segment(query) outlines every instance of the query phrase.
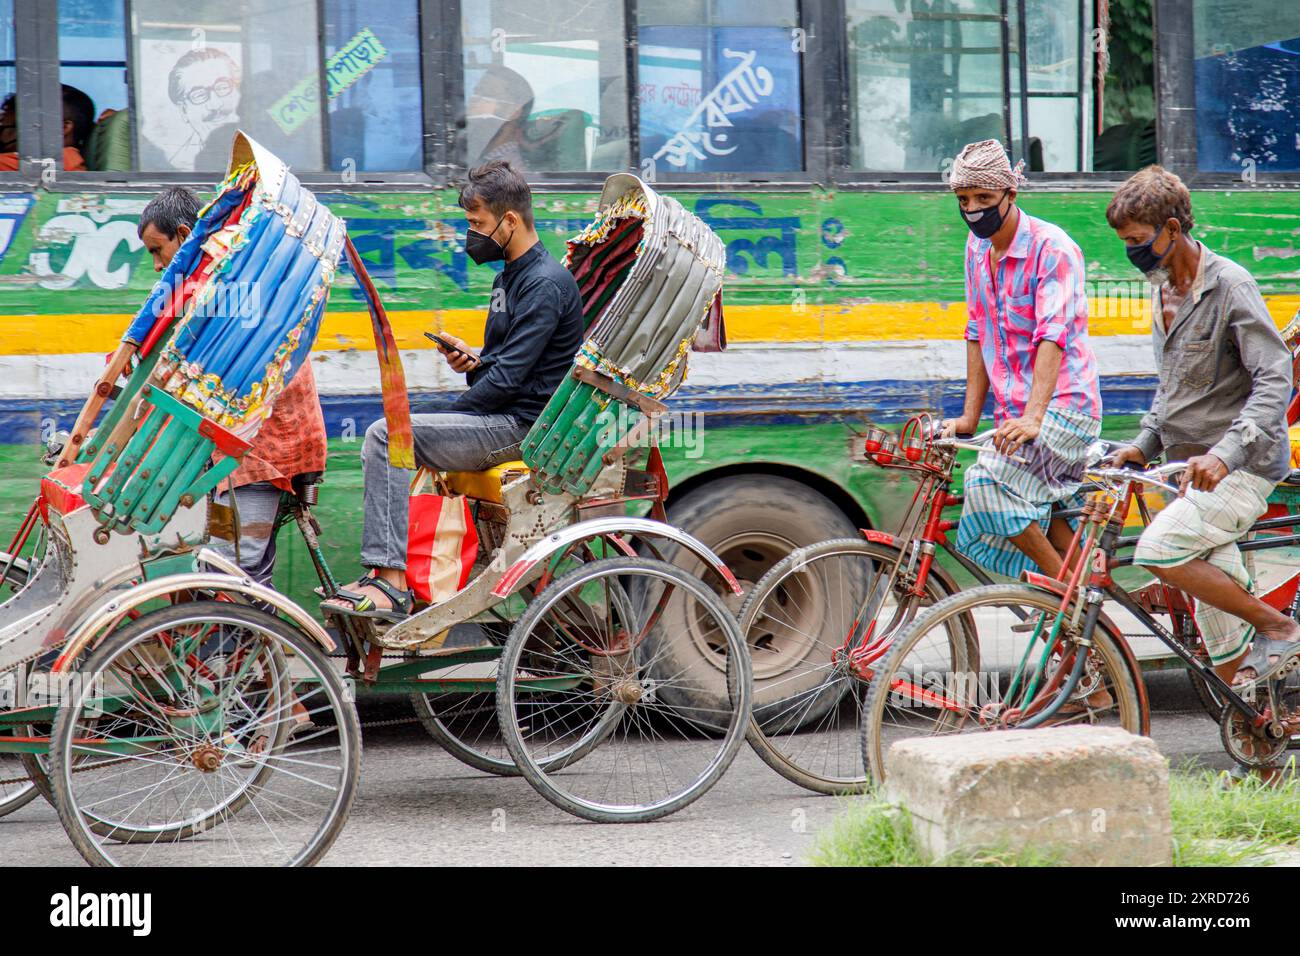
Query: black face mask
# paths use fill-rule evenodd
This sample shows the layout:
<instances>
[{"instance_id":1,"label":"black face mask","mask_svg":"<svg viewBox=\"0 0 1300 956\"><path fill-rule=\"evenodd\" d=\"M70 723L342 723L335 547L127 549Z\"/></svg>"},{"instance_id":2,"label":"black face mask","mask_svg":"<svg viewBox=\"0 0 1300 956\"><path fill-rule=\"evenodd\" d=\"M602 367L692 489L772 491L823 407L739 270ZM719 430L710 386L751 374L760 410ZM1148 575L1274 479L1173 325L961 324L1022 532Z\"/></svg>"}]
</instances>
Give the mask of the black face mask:
<instances>
[{"instance_id":1,"label":"black face mask","mask_svg":"<svg viewBox=\"0 0 1300 956\"><path fill-rule=\"evenodd\" d=\"M980 239L987 239L992 237L1001 227L1005 221L1005 216L1000 209L1001 199L993 205L971 213L962 211L962 217L972 232ZM1007 196L1009 191L1004 191L1003 199Z\"/></svg>"},{"instance_id":2,"label":"black face mask","mask_svg":"<svg viewBox=\"0 0 1300 956\"><path fill-rule=\"evenodd\" d=\"M1138 270L1147 275L1156 271L1172 249L1174 243L1170 242L1164 252L1159 254L1154 252L1153 245L1163 230L1154 235L1151 240L1139 245L1126 247L1126 253L1130 261Z\"/></svg>"},{"instance_id":3,"label":"black face mask","mask_svg":"<svg viewBox=\"0 0 1300 956\"><path fill-rule=\"evenodd\" d=\"M473 229L468 229L466 234L465 247L467 255L478 265L501 260L505 258L504 246L497 242L493 237L504 221L503 217L489 234L484 234Z\"/></svg>"}]
</instances>

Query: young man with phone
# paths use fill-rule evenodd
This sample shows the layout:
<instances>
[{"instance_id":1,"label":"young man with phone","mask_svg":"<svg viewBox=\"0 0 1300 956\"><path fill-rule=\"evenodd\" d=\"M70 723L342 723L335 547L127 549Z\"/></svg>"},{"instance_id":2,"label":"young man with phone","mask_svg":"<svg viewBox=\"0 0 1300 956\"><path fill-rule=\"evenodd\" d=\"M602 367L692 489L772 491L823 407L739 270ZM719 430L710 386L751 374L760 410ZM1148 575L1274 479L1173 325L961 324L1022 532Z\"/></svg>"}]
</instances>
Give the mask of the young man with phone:
<instances>
[{"instance_id":1,"label":"young man with phone","mask_svg":"<svg viewBox=\"0 0 1300 956\"><path fill-rule=\"evenodd\" d=\"M481 353L476 355L462 339L447 333L430 334L452 370L466 375L469 387L445 410L411 415L417 464L436 471L480 471L518 457L520 443L569 369L584 332L581 297L574 277L544 249L535 230L530 189L522 175L507 162L497 160L472 169L459 198L469 226L465 242L466 253L478 265L504 260L505 266L494 280ZM328 606L342 613L394 621L410 615L414 599L405 579L410 472L392 467L388 459L386 422L381 419L368 428L362 451L365 489L361 562L370 572L346 587Z\"/></svg>"}]
</instances>

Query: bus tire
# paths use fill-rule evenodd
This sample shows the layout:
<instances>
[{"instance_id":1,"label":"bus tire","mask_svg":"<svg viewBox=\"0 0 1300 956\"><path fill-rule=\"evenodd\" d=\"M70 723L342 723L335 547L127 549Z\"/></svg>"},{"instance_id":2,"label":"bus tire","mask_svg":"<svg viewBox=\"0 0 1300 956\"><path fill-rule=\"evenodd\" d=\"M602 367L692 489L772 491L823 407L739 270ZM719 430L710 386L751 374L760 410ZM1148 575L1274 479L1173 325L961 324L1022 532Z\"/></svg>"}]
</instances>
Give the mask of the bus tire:
<instances>
[{"instance_id":1,"label":"bus tire","mask_svg":"<svg viewBox=\"0 0 1300 956\"><path fill-rule=\"evenodd\" d=\"M835 503L803 482L777 475L746 475L721 478L697 487L668 505L668 522L701 540L725 561L744 591L738 596L723 588L695 557L674 547L664 549L665 559L704 578L717 590L730 611L737 616L745 597L765 573L793 550L830 539L855 536L859 530ZM674 597L669 603L654 640L667 670L682 669L696 672L696 680L680 682L691 686L690 699L669 699L669 703L702 711L713 705L725 712L725 661L711 638L694 628L684 598ZM753 657L755 699L766 681L774 681L799 662L767 659L761 651ZM689 693L685 687L664 687L665 698Z\"/></svg>"}]
</instances>

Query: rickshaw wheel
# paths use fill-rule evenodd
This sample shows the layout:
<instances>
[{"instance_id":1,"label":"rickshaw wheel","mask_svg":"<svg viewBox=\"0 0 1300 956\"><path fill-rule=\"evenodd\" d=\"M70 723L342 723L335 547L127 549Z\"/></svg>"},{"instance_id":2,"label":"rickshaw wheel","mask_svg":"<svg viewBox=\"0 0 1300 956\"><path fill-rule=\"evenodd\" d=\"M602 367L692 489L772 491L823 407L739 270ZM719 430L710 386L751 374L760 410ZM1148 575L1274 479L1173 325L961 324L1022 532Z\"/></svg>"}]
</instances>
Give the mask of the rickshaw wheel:
<instances>
[{"instance_id":1,"label":"rickshaw wheel","mask_svg":"<svg viewBox=\"0 0 1300 956\"><path fill-rule=\"evenodd\" d=\"M50 797L46 775L32 754L0 754L0 780L9 780L14 782L0 784L0 818L23 808L39 796ZM0 682L13 681L15 697L26 680L27 669L25 664L0 677ZM29 726L8 731L6 736L35 736ZM28 779L21 781L16 779L23 776Z\"/></svg>"},{"instance_id":2,"label":"rickshaw wheel","mask_svg":"<svg viewBox=\"0 0 1300 956\"><path fill-rule=\"evenodd\" d=\"M231 602L200 601L154 610L109 636L76 670L55 723L51 746L51 773L60 820L81 855L92 865L309 865L319 860L338 836L355 795L360 755L360 732L355 710L339 676L314 641L271 613ZM307 717L316 727L291 741L290 726ZM76 759L87 752L103 758L88 769Z\"/></svg>"},{"instance_id":3,"label":"rickshaw wheel","mask_svg":"<svg viewBox=\"0 0 1300 956\"><path fill-rule=\"evenodd\" d=\"M443 695L417 692L410 695L411 705L425 730L447 753L474 769L500 776L519 776L520 772L511 756L499 729L495 694ZM539 584L527 584L521 592L526 602L535 596L537 588L572 568L597 560L612 549L609 544L598 538L579 541L551 560L551 569ZM585 739L555 753L541 763L544 769L554 769L571 764L589 752L599 739ZM497 614L498 620L477 624L491 643L503 647L512 631L514 621ZM467 672L480 665L463 665ZM456 676L457 667L445 676Z\"/></svg>"},{"instance_id":4,"label":"rickshaw wheel","mask_svg":"<svg viewBox=\"0 0 1300 956\"><path fill-rule=\"evenodd\" d=\"M523 775L550 803L594 822L639 822L657 819L684 807L706 792L729 766L744 738L751 696L749 658L736 620L709 586L679 568L662 561L627 557L598 560L559 577L537 595L515 626L501 659L497 690L498 720L508 748ZM690 680L690 675L672 675L662 669L663 646L656 628L667 601L677 596L700 603L727 642L727 707L706 712L674 704L682 695L663 693L664 687ZM556 753L572 752L574 739L583 741L587 752L581 763L555 761ZM673 687L688 696L693 687Z\"/></svg>"},{"instance_id":5,"label":"rickshaw wheel","mask_svg":"<svg viewBox=\"0 0 1300 956\"><path fill-rule=\"evenodd\" d=\"M25 774L28 779L24 782L0 783L0 817L10 814L27 805L38 796L52 797L46 776L39 762L32 754L0 754L0 780L11 780ZM14 560L9 553L0 551L0 570L5 574L0 586L0 603L6 601L27 582L29 566L27 561L20 559ZM0 674L0 684L12 679L15 702L27 680L27 665L23 665L5 674ZM33 736L32 732L28 729L22 736ZM20 736L11 731L8 736Z\"/></svg>"}]
</instances>

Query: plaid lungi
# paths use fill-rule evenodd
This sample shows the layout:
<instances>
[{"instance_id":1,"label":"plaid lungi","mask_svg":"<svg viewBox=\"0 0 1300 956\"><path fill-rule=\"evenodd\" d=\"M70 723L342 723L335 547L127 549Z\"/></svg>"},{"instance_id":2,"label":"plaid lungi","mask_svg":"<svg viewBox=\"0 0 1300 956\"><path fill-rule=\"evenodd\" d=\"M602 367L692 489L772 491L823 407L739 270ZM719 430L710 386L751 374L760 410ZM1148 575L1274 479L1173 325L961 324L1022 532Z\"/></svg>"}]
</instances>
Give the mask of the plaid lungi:
<instances>
[{"instance_id":1,"label":"plaid lungi","mask_svg":"<svg viewBox=\"0 0 1300 956\"><path fill-rule=\"evenodd\" d=\"M1050 523L1052 506L1077 507L1084 503L1079 491L1088 448L1100 433L1100 421L1088 415L1052 407L1046 414L1037 439L1017 452L1027 463L1018 463L994 450L984 451L966 473L963 484L964 504L957 537L957 548L986 570L1017 579L1024 570L1037 571L1037 565L1008 540L1026 530L1031 523L1038 523L1045 533Z\"/></svg>"},{"instance_id":2,"label":"plaid lungi","mask_svg":"<svg viewBox=\"0 0 1300 956\"><path fill-rule=\"evenodd\" d=\"M1211 492L1188 490L1185 496L1175 499L1159 512L1140 538L1134 553L1134 563L1140 566L1172 567L1202 558L1226 573L1244 589L1253 593L1253 568L1236 545L1268 507L1267 499L1274 489L1274 482L1239 469L1229 474ZM1195 602L1194 617L1212 663L1217 664L1234 659L1244 651L1254 636L1253 628L1237 618L1199 600Z\"/></svg>"}]
</instances>

